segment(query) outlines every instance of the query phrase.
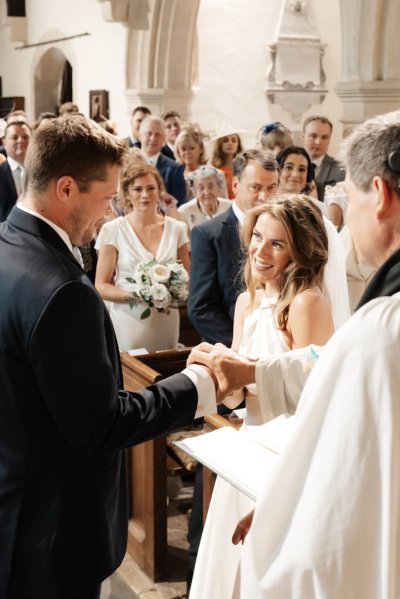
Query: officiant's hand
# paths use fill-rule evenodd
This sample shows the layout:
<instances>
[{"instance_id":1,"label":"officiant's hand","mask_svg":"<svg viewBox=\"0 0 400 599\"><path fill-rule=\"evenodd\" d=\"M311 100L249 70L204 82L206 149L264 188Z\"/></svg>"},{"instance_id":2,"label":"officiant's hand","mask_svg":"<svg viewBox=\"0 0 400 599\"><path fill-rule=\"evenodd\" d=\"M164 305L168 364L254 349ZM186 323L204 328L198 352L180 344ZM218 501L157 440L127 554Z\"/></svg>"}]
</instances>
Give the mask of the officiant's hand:
<instances>
[{"instance_id":1,"label":"officiant's hand","mask_svg":"<svg viewBox=\"0 0 400 599\"><path fill-rule=\"evenodd\" d=\"M212 345L204 342L193 348L188 359L188 364L195 363L203 364L212 370L218 381L218 399L221 400L234 391L242 388L247 385L255 382L255 366L256 362L243 356L221 344Z\"/></svg>"},{"instance_id":2,"label":"officiant's hand","mask_svg":"<svg viewBox=\"0 0 400 599\"><path fill-rule=\"evenodd\" d=\"M240 542L243 543L248 533L252 523L254 512L253 510L240 520L233 534L232 539L232 543L236 545Z\"/></svg>"}]
</instances>

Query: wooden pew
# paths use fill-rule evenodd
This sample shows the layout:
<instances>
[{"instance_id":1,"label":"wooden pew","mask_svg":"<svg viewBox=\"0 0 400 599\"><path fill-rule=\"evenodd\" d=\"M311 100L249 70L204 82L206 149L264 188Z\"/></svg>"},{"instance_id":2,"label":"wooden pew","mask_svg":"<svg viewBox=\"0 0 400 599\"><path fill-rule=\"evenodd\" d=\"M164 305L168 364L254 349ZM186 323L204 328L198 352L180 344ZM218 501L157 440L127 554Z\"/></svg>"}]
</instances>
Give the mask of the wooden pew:
<instances>
[{"instance_id":1,"label":"wooden pew","mask_svg":"<svg viewBox=\"0 0 400 599\"><path fill-rule=\"evenodd\" d=\"M130 515L128 533L128 552L146 574L155 581L163 579L167 552L167 496L166 485L167 457L165 435L141 444L127 450L127 470L130 493L129 501ZM170 350L142 355L138 358L122 352L121 357L125 389L134 390L151 385L161 379L181 371L185 367L190 348L181 350Z\"/></svg>"},{"instance_id":2,"label":"wooden pew","mask_svg":"<svg viewBox=\"0 0 400 599\"><path fill-rule=\"evenodd\" d=\"M167 462L171 460L167 455L165 435L141 444L127 450L127 472L129 484L129 503L128 552L146 574L155 581L164 578L167 553L167 499L166 478L168 469ZM191 348L179 350L170 350L145 354L135 358L124 352L121 356L125 389L134 390L145 387L184 369ZM216 414L205 417L205 431L228 425L237 427L242 423ZM216 476L204 467L204 490L203 494L204 518L207 512Z\"/></svg>"}]
</instances>

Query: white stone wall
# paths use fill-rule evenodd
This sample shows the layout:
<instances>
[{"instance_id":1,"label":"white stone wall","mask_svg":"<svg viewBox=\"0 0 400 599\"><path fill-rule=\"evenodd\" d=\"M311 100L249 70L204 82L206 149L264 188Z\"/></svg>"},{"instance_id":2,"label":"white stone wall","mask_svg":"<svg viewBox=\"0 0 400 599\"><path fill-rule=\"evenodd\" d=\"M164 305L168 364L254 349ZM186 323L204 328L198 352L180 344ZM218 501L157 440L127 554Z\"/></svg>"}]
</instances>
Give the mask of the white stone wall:
<instances>
[{"instance_id":1,"label":"white stone wall","mask_svg":"<svg viewBox=\"0 0 400 599\"><path fill-rule=\"evenodd\" d=\"M266 0L247 2L243 0L201 0L198 19L198 85L192 107L192 118L207 129L214 127L216 123L228 121L238 127L254 132L267 122L280 121L291 129L299 129L299 124L294 123L289 113L267 100L265 92L266 80L270 65L270 55L268 45L276 40L279 20L283 6L283 0ZM340 17L338 1L326 3L319 0L308 0L310 17L323 43L327 45L323 62L326 76L326 87L328 91L323 104L312 106L304 116L316 113L324 114L332 120L335 126L331 147L331 152L336 153L341 137L341 105L332 87L340 80L341 56Z\"/></svg>"},{"instance_id":2,"label":"white stone wall","mask_svg":"<svg viewBox=\"0 0 400 599\"><path fill-rule=\"evenodd\" d=\"M279 119L290 128L296 128L288 112L267 101L265 91L266 79L270 64L269 43L275 41L283 0L201 0L197 25L198 44L195 94L190 110L192 120L196 121L206 129L213 129L217 123L226 122L255 133L262 124ZM124 136L128 131L127 101L125 96L126 82L126 27L120 23L106 22L102 15L102 5L96 0L26 0L27 17L27 44L87 32L92 35L52 45L17 51L13 49L23 42L10 42L8 27L0 27L0 74L3 79L3 95L25 95L28 117L34 119L34 72L41 58L49 48L56 47L63 52L73 67L74 100L86 115L89 110L89 90L108 89L110 96L110 117L117 122L119 133ZM323 44L327 44L324 61L328 93L322 105L312 107L305 116L316 112L326 114L336 125L331 150L336 153L341 135L339 120L341 113L340 102L333 90L340 77L341 54L340 43L339 1L308 0L312 19ZM0 18L6 14L6 0L0 0Z\"/></svg>"},{"instance_id":3,"label":"white stone wall","mask_svg":"<svg viewBox=\"0 0 400 599\"><path fill-rule=\"evenodd\" d=\"M128 123L125 93L125 63L126 29L121 23L108 23L103 19L101 5L97 0L26 0L27 24L27 44L88 32L92 35L72 40L23 50L14 50L23 42L11 42L9 27L0 27L0 74L3 79L3 96L25 96L26 108L29 118L34 119L34 78L36 68L42 56L52 47L56 47L63 52L73 68L73 99L84 114L89 114L89 90L105 89L109 91L110 116L118 122L120 133L124 134L128 129ZM5 0L0 0L2 19L6 13Z\"/></svg>"}]
</instances>

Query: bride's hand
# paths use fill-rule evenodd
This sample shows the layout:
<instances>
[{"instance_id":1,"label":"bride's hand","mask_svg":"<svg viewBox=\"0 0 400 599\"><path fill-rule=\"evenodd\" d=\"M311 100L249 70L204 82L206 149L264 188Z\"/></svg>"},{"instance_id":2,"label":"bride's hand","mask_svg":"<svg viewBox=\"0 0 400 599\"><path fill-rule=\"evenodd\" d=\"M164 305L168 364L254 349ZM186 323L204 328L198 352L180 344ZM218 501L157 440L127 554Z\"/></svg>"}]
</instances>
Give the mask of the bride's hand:
<instances>
[{"instance_id":1,"label":"bride's hand","mask_svg":"<svg viewBox=\"0 0 400 599\"><path fill-rule=\"evenodd\" d=\"M240 520L233 534L232 539L232 543L236 545L240 542L243 543L248 533L251 526L254 514L254 510L253 510Z\"/></svg>"}]
</instances>

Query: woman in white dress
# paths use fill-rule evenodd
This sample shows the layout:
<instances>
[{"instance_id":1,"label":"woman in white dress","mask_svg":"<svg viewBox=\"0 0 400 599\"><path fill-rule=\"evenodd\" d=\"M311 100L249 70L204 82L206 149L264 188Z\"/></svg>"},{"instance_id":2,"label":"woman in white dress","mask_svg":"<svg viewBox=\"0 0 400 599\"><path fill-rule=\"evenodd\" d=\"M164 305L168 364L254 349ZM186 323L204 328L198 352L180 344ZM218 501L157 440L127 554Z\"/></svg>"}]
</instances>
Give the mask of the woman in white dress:
<instances>
[{"instance_id":1,"label":"woman in white dress","mask_svg":"<svg viewBox=\"0 0 400 599\"><path fill-rule=\"evenodd\" d=\"M162 263L180 261L189 272L188 239L185 224L167 216L163 217L157 213L157 204L163 185L162 180L157 170L149 164L130 162L123 171L121 183L121 202L127 214L103 225L96 243L99 253L96 276L96 287L104 299L111 302L110 314L113 322L120 350L144 348L150 351L177 348L179 333L179 311L173 308L168 314L151 309L151 316L143 320L140 318L145 306L140 304L133 308L129 306L131 284L127 281L127 277L132 277L137 264L142 262L147 263L154 259Z\"/></svg>"},{"instance_id":2,"label":"woman in white dress","mask_svg":"<svg viewBox=\"0 0 400 599\"><path fill-rule=\"evenodd\" d=\"M244 270L247 291L239 296L236 306L232 347L241 353L254 358L283 352L311 344L324 345L335 330L328 300L321 292L324 270L328 254L328 240L321 214L311 201L303 196L288 195L272 199L248 213L242 231L242 240L249 251ZM241 545L232 545L231 537L239 520L254 507L254 502L222 479L217 478L200 546L191 588L190 599L231 599L239 596L239 568ZM228 398L229 407L234 407L246 396L246 414L241 434L251 435L257 433L258 426L264 424L263 409L253 387Z\"/></svg>"}]
</instances>

